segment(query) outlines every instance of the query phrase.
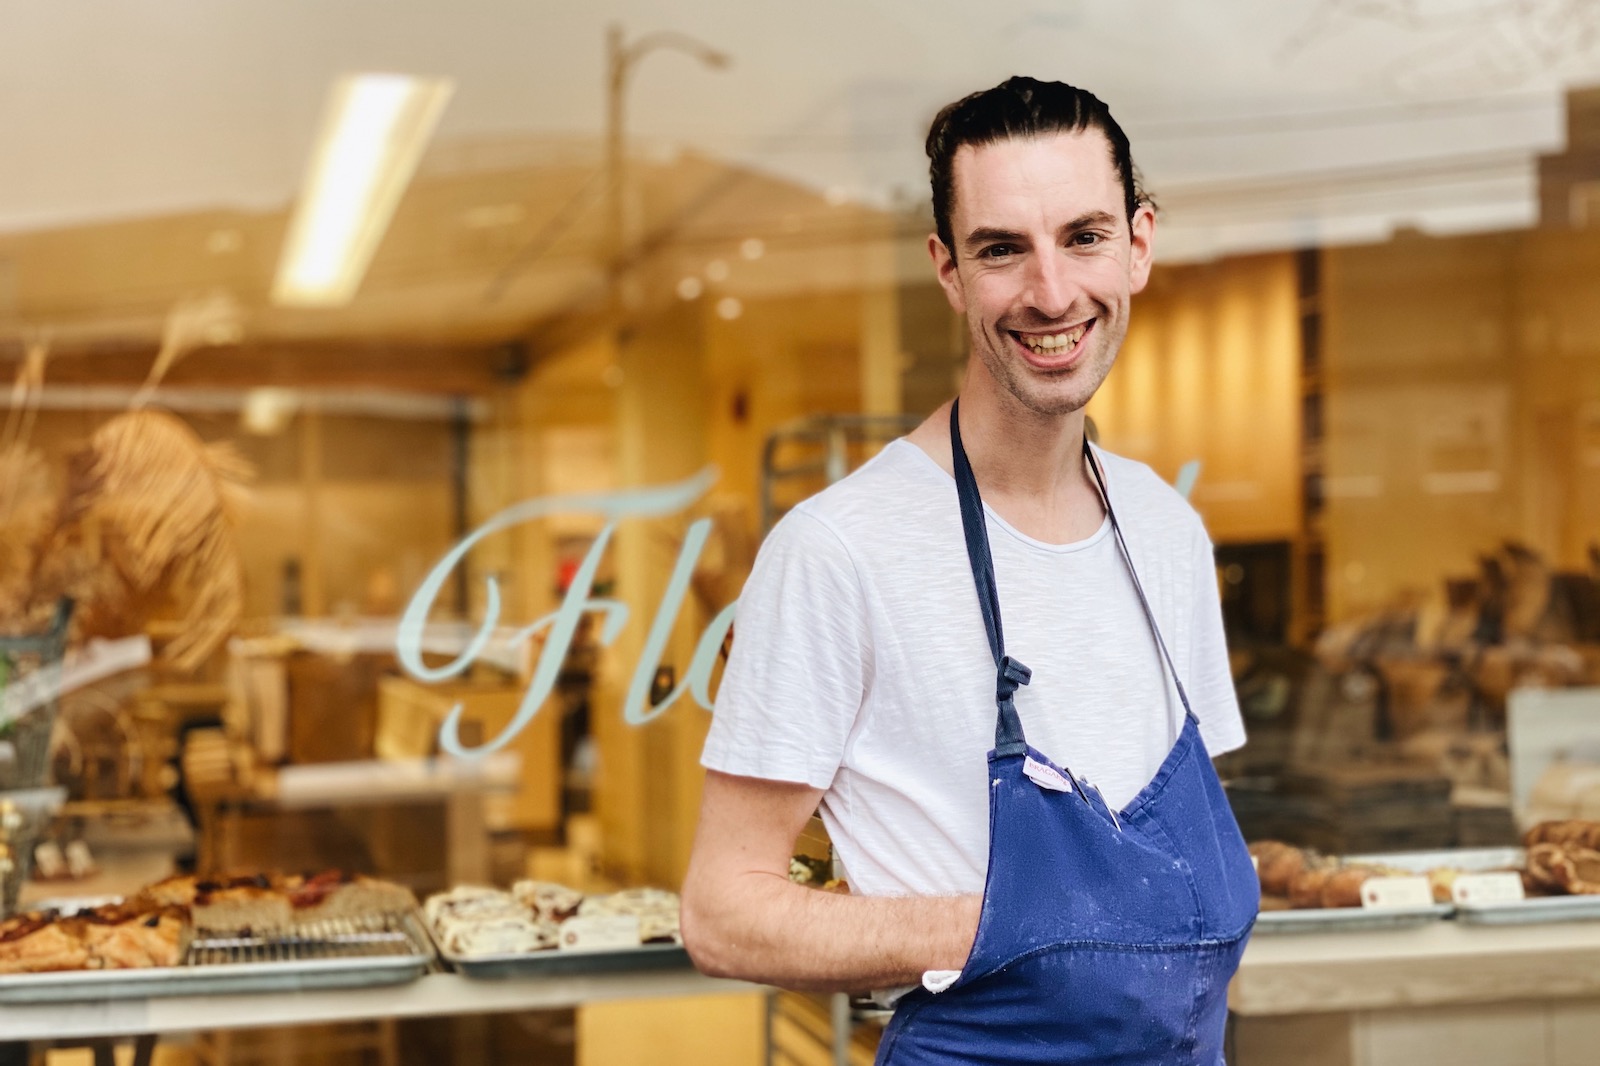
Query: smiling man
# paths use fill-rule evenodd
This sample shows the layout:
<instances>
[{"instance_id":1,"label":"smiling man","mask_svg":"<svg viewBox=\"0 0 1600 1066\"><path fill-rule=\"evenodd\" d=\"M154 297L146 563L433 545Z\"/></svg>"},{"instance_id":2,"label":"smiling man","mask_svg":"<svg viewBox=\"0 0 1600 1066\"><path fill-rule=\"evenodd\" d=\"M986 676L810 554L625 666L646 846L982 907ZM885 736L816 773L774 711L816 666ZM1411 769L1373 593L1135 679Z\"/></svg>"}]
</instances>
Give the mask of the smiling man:
<instances>
[{"instance_id":1,"label":"smiling man","mask_svg":"<svg viewBox=\"0 0 1600 1066\"><path fill-rule=\"evenodd\" d=\"M885 990L899 1005L879 1051L879 1063L1221 1063L1227 989L1258 909L1257 879L1209 759L1244 742L1227 662L1209 540L1195 512L1148 468L1087 444L1083 410L1111 369L1151 266L1156 216L1137 188L1127 139L1102 102L1079 88L1018 77L944 108L928 136L936 230L927 242L940 285L968 325L972 355L959 396L854 474L793 510L766 540L740 602L738 630L702 761L708 770L700 825L684 890L683 935L702 970L800 988ZM806 820L819 808L854 891L843 897L788 882L788 857Z\"/></svg>"}]
</instances>

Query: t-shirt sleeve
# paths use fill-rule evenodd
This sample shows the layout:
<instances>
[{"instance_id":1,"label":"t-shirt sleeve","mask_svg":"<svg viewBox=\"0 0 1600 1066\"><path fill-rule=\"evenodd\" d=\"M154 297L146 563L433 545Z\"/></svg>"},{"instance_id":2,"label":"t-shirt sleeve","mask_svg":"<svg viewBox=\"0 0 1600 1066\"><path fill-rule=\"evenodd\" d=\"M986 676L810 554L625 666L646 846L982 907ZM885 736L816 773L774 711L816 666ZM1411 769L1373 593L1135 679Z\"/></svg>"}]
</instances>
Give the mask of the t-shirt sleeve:
<instances>
[{"instance_id":1,"label":"t-shirt sleeve","mask_svg":"<svg viewBox=\"0 0 1600 1066\"><path fill-rule=\"evenodd\" d=\"M733 642L701 760L705 768L736 775L804 783L824 790L831 785L858 715L870 677L871 647L862 588L847 548L828 525L802 509L787 514L764 541L736 608Z\"/></svg>"},{"instance_id":2,"label":"t-shirt sleeve","mask_svg":"<svg viewBox=\"0 0 1600 1066\"><path fill-rule=\"evenodd\" d=\"M1190 642L1189 695L1191 706L1199 720L1201 734L1210 755L1215 757L1241 747L1247 740L1231 672L1217 584L1213 544L1198 520L1194 537L1192 638Z\"/></svg>"}]
</instances>

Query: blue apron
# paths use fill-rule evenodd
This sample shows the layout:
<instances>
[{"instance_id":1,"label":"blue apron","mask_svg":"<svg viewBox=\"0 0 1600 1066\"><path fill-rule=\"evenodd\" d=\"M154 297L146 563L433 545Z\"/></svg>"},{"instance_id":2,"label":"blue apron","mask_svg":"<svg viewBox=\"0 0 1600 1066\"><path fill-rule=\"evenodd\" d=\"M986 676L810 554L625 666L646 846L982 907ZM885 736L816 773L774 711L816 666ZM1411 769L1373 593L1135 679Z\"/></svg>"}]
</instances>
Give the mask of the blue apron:
<instances>
[{"instance_id":1,"label":"blue apron","mask_svg":"<svg viewBox=\"0 0 1600 1066\"><path fill-rule=\"evenodd\" d=\"M942 993L916 989L902 1000L879 1046L878 1066L952 1066L956 1064L1118 1064L1122 1066L1218 1066L1223 1060L1227 992L1258 910L1259 888L1251 861L1136 573L1097 464L1085 441L1085 451L1124 561L1187 714L1179 738L1151 782L1123 810L1112 812L1098 791L1027 745L1012 694L1029 680L1029 669L1005 655L999 605L983 510L952 406L951 439L962 518L981 610L997 668L997 743L989 756L990 844L987 879L976 942L958 980ZM1158 713L1155 708L1131 708L1130 714Z\"/></svg>"}]
</instances>

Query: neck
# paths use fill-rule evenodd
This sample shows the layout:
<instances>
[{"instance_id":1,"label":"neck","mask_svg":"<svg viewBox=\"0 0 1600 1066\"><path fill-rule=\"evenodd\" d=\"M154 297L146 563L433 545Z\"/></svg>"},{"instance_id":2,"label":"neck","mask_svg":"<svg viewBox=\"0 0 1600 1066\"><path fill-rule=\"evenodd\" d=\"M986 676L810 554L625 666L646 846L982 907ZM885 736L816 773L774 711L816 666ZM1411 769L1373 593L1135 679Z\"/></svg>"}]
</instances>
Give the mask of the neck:
<instances>
[{"instance_id":1,"label":"neck","mask_svg":"<svg viewBox=\"0 0 1600 1066\"><path fill-rule=\"evenodd\" d=\"M960 422L963 443L986 497L1025 497L1042 502L1076 498L1081 490L1091 487L1082 457L1084 442L1084 413L1081 409L1062 415L1043 415L1027 409L1008 393L998 395L995 390L972 387L971 375L961 393Z\"/></svg>"},{"instance_id":2,"label":"neck","mask_svg":"<svg viewBox=\"0 0 1600 1066\"><path fill-rule=\"evenodd\" d=\"M1014 397L970 372L961 394L960 425L963 443L985 502L1020 531L1047 543L1066 544L1090 537L1104 519L1104 507L1083 461L1084 416L1081 410L1058 416L1042 416L1023 407ZM914 431L909 438L949 473L953 471L949 432L949 406L944 405Z\"/></svg>"}]
</instances>

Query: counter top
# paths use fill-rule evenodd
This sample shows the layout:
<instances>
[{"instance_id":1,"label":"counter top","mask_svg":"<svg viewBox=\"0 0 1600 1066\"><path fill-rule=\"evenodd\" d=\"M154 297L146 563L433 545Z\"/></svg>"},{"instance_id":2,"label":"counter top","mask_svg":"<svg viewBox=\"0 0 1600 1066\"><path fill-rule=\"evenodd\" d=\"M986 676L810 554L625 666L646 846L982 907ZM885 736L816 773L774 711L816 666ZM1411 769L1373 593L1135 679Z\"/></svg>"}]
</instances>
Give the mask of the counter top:
<instances>
[{"instance_id":1,"label":"counter top","mask_svg":"<svg viewBox=\"0 0 1600 1066\"><path fill-rule=\"evenodd\" d=\"M1241 1015L1280 1015L1600 995L1600 921L1498 926L1464 924L1452 919L1410 928L1363 932L1265 935L1252 938L1230 991L1230 1009Z\"/></svg>"},{"instance_id":2,"label":"counter top","mask_svg":"<svg viewBox=\"0 0 1600 1066\"><path fill-rule=\"evenodd\" d=\"M1244 1016L1281 1016L1600 995L1600 921L1511 926L1471 926L1447 920L1412 928L1365 932L1270 935L1253 938L1230 990L1230 1009ZM745 993L760 986L708 977L687 969L497 980L472 979L449 973L432 973L408 984L371 988L142 999L42 1005L6 1005L0 1012L0 1040L130 1035L345 1021L376 1018L472 1014L570 1008L589 1003L692 995Z\"/></svg>"},{"instance_id":3,"label":"counter top","mask_svg":"<svg viewBox=\"0 0 1600 1066\"><path fill-rule=\"evenodd\" d=\"M694 995L747 993L758 987L743 982L708 978L689 968L645 972L560 976L506 980L476 980L449 973L427 974L413 983L381 987L213 996L194 996L0 1007L0 1041L114 1036L323 1023L377 1018L459 1015L570 1008L590 1003Z\"/></svg>"}]
</instances>

